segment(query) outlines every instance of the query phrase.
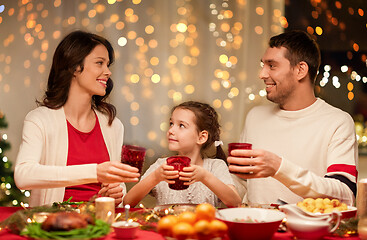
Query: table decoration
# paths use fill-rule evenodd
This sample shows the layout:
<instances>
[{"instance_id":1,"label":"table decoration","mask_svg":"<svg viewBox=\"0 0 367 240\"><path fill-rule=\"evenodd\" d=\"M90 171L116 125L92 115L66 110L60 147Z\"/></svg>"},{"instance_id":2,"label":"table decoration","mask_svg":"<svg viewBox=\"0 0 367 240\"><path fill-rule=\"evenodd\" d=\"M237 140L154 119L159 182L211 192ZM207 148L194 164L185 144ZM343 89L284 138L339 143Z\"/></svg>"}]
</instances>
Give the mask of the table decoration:
<instances>
[{"instance_id":1,"label":"table decoration","mask_svg":"<svg viewBox=\"0 0 367 240\"><path fill-rule=\"evenodd\" d=\"M100 237L108 234L110 230L110 225L102 220L94 220L95 216L95 208L93 202L72 202L71 198L63 202L56 202L51 205L47 205L30 208L21 209L17 211L0 223L0 228L9 230L12 233L38 239L88 239ZM60 231L50 231L46 229L42 229L42 224L44 224L45 219L49 219L56 214L61 214L64 213L69 213L78 216L88 216L88 220L83 226L76 229ZM89 221L89 219L93 219L93 221Z\"/></svg>"},{"instance_id":2,"label":"table decoration","mask_svg":"<svg viewBox=\"0 0 367 240\"><path fill-rule=\"evenodd\" d=\"M164 216L158 221L157 228L158 232L168 239L202 239L222 239L226 236L228 228L225 223L215 218L216 209L212 205L208 203L204 203L196 206L195 211L186 211L182 212L177 215L168 215Z\"/></svg>"},{"instance_id":3,"label":"table decoration","mask_svg":"<svg viewBox=\"0 0 367 240\"><path fill-rule=\"evenodd\" d=\"M110 224L114 221L115 215L115 199L111 197L100 197L95 199L95 213L96 219L100 219Z\"/></svg>"},{"instance_id":4,"label":"table decoration","mask_svg":"<svg viewBox=\"0 0 367 240\"><path fill-rule=\"evenodd\" d=\"M86 228L79 228L66 231L46 231L42 229L42 224L35 222L27 224L24 230L19 235L30 237L36 239L63 239L67 240L68 239L92 239L101 237L107 235L110 231L110 225L102 220L97 219L94 224L88 224Z\"/></svg>"}]
</instances>

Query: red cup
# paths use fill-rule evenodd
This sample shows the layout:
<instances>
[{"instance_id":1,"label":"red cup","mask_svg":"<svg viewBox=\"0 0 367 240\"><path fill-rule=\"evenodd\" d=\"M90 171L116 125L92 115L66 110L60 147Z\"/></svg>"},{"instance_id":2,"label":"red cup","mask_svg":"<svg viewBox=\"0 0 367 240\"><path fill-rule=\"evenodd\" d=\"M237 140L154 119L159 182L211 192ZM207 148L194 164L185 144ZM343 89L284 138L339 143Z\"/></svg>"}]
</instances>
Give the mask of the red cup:
<instances>
[{"instance_id":1,"label":"red cup","mask_svg":"<svg viewBox=\"0 0 367 240\"><path fill-rule=\"evenodd\" d=\"M190 166L191 159L189 157L183 156L173 156L168 158L167 159L167 165L175 167L174 168L174 170L183 171L183 168L186 167ZM169 188L176 190L183 190L188 188L190 186L188 185L184 185L184 182L186 181L183 181L178 178L176 178L174 184L169 184Z\"/></svg>"},{"instance_id":2,"label":"red cup","mask_svg":"<svg viewBox=\"0 0 367 240\"><path fill-rule=\"evenodd\" d=\"M146 150L145 148L131 145L124 145L122 148L121 162L137 168L139 169L139 173L141 174L144 162L145 154L146 154Z\"/></svg>"},{"instance_id":3,"label":"red cup","mask_svg":"<svg viewBox=\"0 0 367 240\"><path fill-rule=\"evenodd\" d=\"M252 148L252 144L248 143L229 143L228 146L228 150L229 156L232 156L231 153L232 150L239 149L246 149L251 150ZM237 172L230 172L233 173L239 173ZM235 165L237 164L233 164L231 165Z\"/></svg>"},{"instance_id":4,"label":"red cup","mask_svg":"<svg viewBox=\"0 0 367 240\"><path fill-rule=\"evenodd\" d=\"M248 143L229 143L228 146L228 150L229 156L232 156L231 153L232 150L237 149L247 149L251 150L252 148L252 144Z\"/></svg>"}]
</instances>

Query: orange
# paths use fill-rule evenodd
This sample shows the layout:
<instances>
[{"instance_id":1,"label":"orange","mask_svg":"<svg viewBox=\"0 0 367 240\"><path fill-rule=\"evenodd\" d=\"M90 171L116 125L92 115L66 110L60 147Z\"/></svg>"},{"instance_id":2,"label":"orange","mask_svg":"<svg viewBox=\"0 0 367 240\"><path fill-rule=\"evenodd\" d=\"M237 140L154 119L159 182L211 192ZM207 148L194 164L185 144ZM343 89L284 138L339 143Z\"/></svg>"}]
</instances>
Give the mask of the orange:
<instances>
[{"instance_id":1,"label":"orange","mask_svg":"<svg viewBox=\"0 0 367 240\"><path fill-rule=\"evenodd\" d=\"M192 225L194 225L196 221L196 214L192 212L188 211L184 212L182 212L178 217L178 222L184 222L188 223Z\"/></svg>"},{"instance_id":2,"label":"orange","mask_svg":"<svg viewBox=\"0 0 367 240\"><path fill-rule=\"evenodd\" d=\"M157 225L157 229L159 233L165 236L172 236L172 229L174 225L178 222L178 218L177 217L172 215L167 215L169 216L165 216L159 220Z\"/></svg>"},{"instance_id":3,"label":"orange","mask_svg":"<svg viewBox=\"0 0 367 240\"><path fill-rule=\"evenodd\" d=\"M206 220L199 220L199 221L195 223L194 228L197 234L200 235L206 235L210 234L211 230L210 229L210 223Z\"/></svg>"},{"instance_id":4,"label":"orange","mask_svg":"<svg viewBox=\"0 0 367 240\"><path fill-rule=\"evenodd\" d=\"M180 222L175 225L174 225L172 229L173 237L174 237L179 240L187 239L189 238L193 238L195 234L195 231L193 226L188 223L184 222Z\"/></svg>"},{"instance_id":5,"label":"orange","mask_svg":"<svg viewBox=\"0 0 367 240\"><path fill-rule=\"evenodd\" d=\"M205 203L197 205L196 210L196 215L198 220L206 220L210 222L211 221L216 218L215 217L216 210L211 204L207 203Z\"/></svg>"},{"instance_id":6,"label":"orange","mask_svg":"<svg viewBox=\"0 0 367 240\"><path fill-rule=\"evenodd\" d=\"M224 222L214 219L216 220L212 220L209 224L209 228L211 233L214 237L223 237L226 233L228 229L228 227Z\"/></svg>"}]
</instances>

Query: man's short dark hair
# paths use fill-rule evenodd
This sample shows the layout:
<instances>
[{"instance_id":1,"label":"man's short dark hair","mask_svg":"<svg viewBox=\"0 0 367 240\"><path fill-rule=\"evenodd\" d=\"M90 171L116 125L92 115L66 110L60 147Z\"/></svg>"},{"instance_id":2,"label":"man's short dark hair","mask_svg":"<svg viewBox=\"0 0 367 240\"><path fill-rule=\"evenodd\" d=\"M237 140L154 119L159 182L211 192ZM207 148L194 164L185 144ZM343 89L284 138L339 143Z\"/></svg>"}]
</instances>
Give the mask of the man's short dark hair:
<instances>
[{"instance_id":1,"label":"man's short dark hair","mask_svg":"<svg viewBox=\"0 0 367 240\"><path fill-rule=\"evenodd\" d=\"M305 32L296 30L291 31L287 32L272 37L269 42L269 45L271 48L276 47L276 48L285 47L288 51L285 57L290 61L291 66L296 66L299 62L303 61L307 63L309 68L309 76L312 83L314 84L316 79L317 74L320 64L321 60L319 47L315 40L311 36Z\"/></svg>"}]
</instances>

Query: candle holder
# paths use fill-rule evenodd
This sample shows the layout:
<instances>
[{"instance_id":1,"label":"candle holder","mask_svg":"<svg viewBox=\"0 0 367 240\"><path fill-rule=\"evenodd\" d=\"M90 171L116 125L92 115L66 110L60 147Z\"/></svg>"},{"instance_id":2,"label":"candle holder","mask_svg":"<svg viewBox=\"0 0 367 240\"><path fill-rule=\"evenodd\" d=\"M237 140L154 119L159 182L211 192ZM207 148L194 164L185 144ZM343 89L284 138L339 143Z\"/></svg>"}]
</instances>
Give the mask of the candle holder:
<instances>
[{"instance_id":1,"label":"candle holder","mask_svg":"<svg viewBox=\"0 0 367 240\"><path fill-rule=\"evenodd\" d=\"M359 236L362 240L366 240L367 238L367 178L365 178L358 181L357 190L357 214L359 218L358 229Z\"/></svg>"},{"instance_id":2,"label":"candle holder","mask_svg":"<svg viewBox=\"0 0 367 240\"><path fill-rule=\"evenodd\" d=\"M112 224L114 220L115 216L115 199L110 197L98 197L100 198L96 198L95 203L96 219L100 219L108 223L108 224Z\"/></svg>"}]
</instances>

